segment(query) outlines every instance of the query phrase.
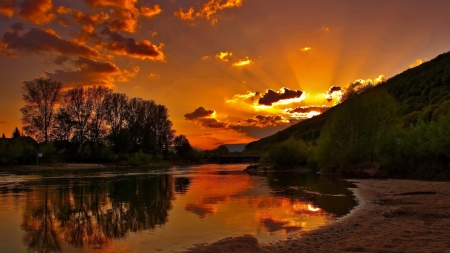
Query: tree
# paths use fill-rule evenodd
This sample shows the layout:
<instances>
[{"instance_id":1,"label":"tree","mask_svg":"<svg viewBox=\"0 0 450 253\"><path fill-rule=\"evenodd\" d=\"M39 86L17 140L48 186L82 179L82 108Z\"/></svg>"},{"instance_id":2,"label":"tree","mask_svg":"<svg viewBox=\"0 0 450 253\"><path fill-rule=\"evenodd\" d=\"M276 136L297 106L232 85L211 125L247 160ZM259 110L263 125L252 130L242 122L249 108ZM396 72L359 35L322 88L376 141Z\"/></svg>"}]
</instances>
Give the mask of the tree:
<instances>
[{"instance_id":1,"label":"tree","mask_svg":"<svg viewBox=\"0 0 450 253\"><path fill-rule=\"evenodd\" d=\"M87 91L81 86L77 86L67 91L64 95L64 104L65 110L69 115L74 124L74 138L76 142L83 144L86 138L88 124L90 121L92 114L92 110L93 104L92 100Z\"/></svg>"},{"instance_id":2,"label":"tree","mask_svg":"<svg viewBox=\"0 0 450 253\"><path fill-rule=\"evenodd\" d=\"M110 93L106 94L102 103L105 115L105 119L107 123L111 129L111 138L114 145L116 146L117 136L124 126L126 121L127 108L128 98L126 94L120 93Z\"/></svg>"},{"instance_id":3,"label":"tree","mask_svg":"<svg viewBox=\"0 0 450 253\"><path fill-rule=\"evenodd\" d=\"M381 141L388 130L396 125L397 121L397 105L395 100L385 90L379 89L370 89L360 95L355 96L343 102L335 111L322 130L317 149L318 160L321 165L329 165L341 167L347 164L355 165L365 163L375 163L377 153L381 148Z\"/></svg>"},{"instance_id":4,"label":"tree","mask_svg":"<svg viewBox=\"0 0 450 253\"><path fill-rule=\"evenodd\" d=\"M106 95L112 93L112 89L102 86L95 86L87 89L88 95L90 96L92 103L92 112L93 114L89 126L89 139L97 143L101 143L106 136L107 132L105 118L105 110L103 106L103 102Z\"/></svg>"},{"instance_id":5,"label":"tree","mask_svg":"<svg viewBox=\"0 0 450 253\"><path fill-rule=\"evenodd\" d=\"M19 129L16 127L12 134L12 138L16 138L21 136Z\"/></svg>"},{"instance_id":6,"label":"tree","mask_svg":"<svg viewBox=\"0 0 450 253\"><path fill-rule=\"evenodd\" d=\"M32 81L28 81L24 82L23 91L23 99L26 105L20 109L22 113L22 122L24 126L24 131L29 135L33 137L38 141L47 143L51 137L51 133L54 121L55 107L56 103L59 101L62 84L61 82L55 81L50 78L36 78Z\"/></svg>"},{"instance_id":7,"label":"tree","mask_svg":"<svg viewBox=\"0 0 450 253\"><path fill-rule=\"evenodd\" d=\"M185 135L179 135L175 137L173 143L174 148L179 156L184 157L192 148L188 140Z\"/></svg>"},{"instance_id":8,"label":"tree","mask_svg":"<svg viewBox=\"0 0 450 253\"><path fill-rule=\"evenodd\" d=\"M57 140L64 141L69 141L72 136L73 129L75 125L75 123L72 119L70 114L67 112L66 108L60 108L55 116L53 130L53 138Z\"/></svg>"}]
</instances>

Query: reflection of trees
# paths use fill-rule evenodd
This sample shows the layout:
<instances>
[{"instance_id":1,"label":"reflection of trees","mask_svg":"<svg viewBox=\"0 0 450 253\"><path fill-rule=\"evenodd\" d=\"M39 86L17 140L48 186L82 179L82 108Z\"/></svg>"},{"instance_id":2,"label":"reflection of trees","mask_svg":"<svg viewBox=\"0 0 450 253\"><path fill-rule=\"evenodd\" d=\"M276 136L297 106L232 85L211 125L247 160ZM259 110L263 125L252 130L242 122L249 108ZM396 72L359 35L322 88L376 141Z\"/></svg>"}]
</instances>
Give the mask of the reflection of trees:
<instances>
[{"instance_id":1,"label":"reflection of trees","mask_svg":"<svg viewBox=\"0 0 450 253\"><path fill-rule=\"evenodd\" d=\"M181 194L186 194L187 190L188 191L190 183L190 179L185 177L179 177L175 178L175 192Z\"/></svg>"},{"instance_id":2,"label":"reflection of trees","mask_svg":"<svg viewBox=\"0 0 450 253\"><path fill-rule=\"evenodd\" d=\"M25 241L31 250L38 252L61 252L60 242L65 242L76 247L82 247L88 245L100 246L110 242L114 239L124 238L129 232L135 232L152 229L167 222L168 211L171 207L173 180L169 174L150 177L124 177L109 182L104 179L94 180L87 182L67 182L68 186L53 190L49 193L46 187L38 188L27 195L27 205L22 226L26 233ZM66 184L59 181L58 186Z\"/></svg>"},{"instance_id":3,"label":"reflection of trees","mask_svg":"<svg viewBox=\"0 0 450 253\"><path fill-rule=\"evenodd\" d=\"M42 253L51 252L60 252L61 248L55 228L55 223L54 211L50 205L48 195L47 186L44 187L44 193L40 192L38 196L33 194L33 195L39 198L33 203L28 200L27 205L31 204L37 208L33 209L26 209L24 216L24 221L21 227L26 230L27 234L24 240L28 244L28 248L31 250Z\"/></svg>"},{"instance_id":4,"label":"reflection of trees","mask_svg":"<svg viewBox=\"0 0 450 253\"><path fill-rule=\"evenodd\" d=\"M287 173L279 172L273 172L265 175L268 179L269 186L273 190L275 195L287 197L293 199L301 200L311 202L329 213L339 216L347 214L351 208L355 206L356 202L348 188L350 185L348 182L318 175L314 173L300 173L291 172Z\"/></svg>"}]
</instances>

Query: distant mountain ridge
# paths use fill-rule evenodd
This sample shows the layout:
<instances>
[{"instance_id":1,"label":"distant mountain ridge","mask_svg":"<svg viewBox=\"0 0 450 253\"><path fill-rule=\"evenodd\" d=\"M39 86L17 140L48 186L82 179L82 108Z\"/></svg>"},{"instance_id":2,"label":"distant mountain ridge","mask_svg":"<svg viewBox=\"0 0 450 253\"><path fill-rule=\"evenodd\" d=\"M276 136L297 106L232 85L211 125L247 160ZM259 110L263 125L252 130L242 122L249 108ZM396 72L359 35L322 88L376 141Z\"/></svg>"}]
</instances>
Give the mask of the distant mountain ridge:
<instances>
[{"instance_id":1,"label":"distant mountain ridge","mask_svg":"<svg viewBox=\"0 0 450 253\"><path fill-rule=\"evenodd\" d=\"M221 145L224 146L228 148L229 152L240 152L244 151L244 150L247 145L247 143L242 143L244 144L225 144Z\"/></svg>"},{"instance_id":2,"label":"distant mountain ridge","mask_svg":"<svg viewBox=\"0 0 450 253\"><path fill-rule=\"evenodd\" d=\"M416 67L403 72L372 88L373 89L385 89L395 98L399 106L398 113L405 127L415 123L420 120L427 122L436 120L442 115L446 114L450 109L450 51L439 56ZM314 142L319 138L321 129L327 120L332 115L335 108L341 105L337 105L320 115L298 123L285 129L275 134L250 143L246 146L244 152L249 153L256 153L260 154L268 150L273 144L285 141L291 137Z\"/></svg>"}]
</instances>

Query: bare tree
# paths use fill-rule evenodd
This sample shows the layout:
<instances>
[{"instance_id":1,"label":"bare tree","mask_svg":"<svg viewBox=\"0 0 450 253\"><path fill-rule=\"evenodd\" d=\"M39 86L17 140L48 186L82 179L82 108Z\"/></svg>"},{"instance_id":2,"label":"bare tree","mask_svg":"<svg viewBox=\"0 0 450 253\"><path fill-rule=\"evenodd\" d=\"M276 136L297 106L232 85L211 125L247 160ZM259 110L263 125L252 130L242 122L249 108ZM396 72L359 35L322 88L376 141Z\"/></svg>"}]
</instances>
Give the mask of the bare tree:
<instances>
[{"instance_id":1,"label":"bare tree","mask_svg":"<svg viewBox=\"0 0 450 253\"><path fill-rule=\"evenodd\" d=\"M112 93L112 89L102 86L93 86L95 87L88 88L87 92L92 102L92 112L93 114L89 126L89 139L95 143L99 143L105 137L107 133L106 122L105 123L106 117L106 111L103 105L103 102L106 95Z\"/></svg>"},{"instance_id":2,"label":"bare tree","mask_svg":"<svg viewBox=\"0 0 450 253\"><path fill-rule=\"evenodd\" d=\"M127 108L128 98L126 94L120 93L109 93L104 97L103 104L103 108L105 111L105 118L107 123L111 129L111 135L114 145L118 135L125 125L126 121Z\"/></svg>"},{"instance_id":3,"label":"bare tree","mask_svg":"<svg viewBox=\"0 0 450 253\"><path fill-rule=\"evenodd\" d=\"M61 82L55 81L49 78L37 78L32 81L28 81L24 82L23 91L23 99L26 105L20 109L23 115L22 120L24 127L24 131L29 135L34 137L38 142L48 142L50 139L53 123L55 111L55 107L60 97L60 93L62 86Z\"/></svg>"},{"instance_id":4,"label":"bare tree","mask_svg":"<svg viewBox=\"0 0 450 253\"><path fill-rule=\"evenodd\" d=\"M74 137L75 141L83 144L86 138L87 127L92 115L92 109L93 105L92 100L87 91L81 86L77 86L72 89L68 90L64 96L64 103L65 109L70 116L74 123Z\"/></svg>"}]
</instances>

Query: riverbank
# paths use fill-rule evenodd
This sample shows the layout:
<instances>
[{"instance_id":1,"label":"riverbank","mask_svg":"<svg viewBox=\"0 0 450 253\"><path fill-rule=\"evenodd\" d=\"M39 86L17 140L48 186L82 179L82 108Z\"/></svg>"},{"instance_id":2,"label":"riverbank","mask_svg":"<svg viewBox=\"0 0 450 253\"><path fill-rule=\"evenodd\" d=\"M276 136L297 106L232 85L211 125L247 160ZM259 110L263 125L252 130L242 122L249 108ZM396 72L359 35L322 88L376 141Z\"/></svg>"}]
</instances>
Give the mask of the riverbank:
<instances>
[{"instance_id":1,"label":"riverbank","mask_svg":"<svg viewBox=\"0 0 450 253\"><path fill-rule=\"evenodd\" d=\"M296 252L442 252L446 253L450 252L450 200L450 182L437 182L406 180L359 180L352 180L359 188L353 189L355 194L359 201L359 205L348 215L333 223L316 230L297 234L293 233L288 240L266 245L259 244L255 238L250 235L233 238L228 238L212 244L200 246L186 252L193 253L229 253L233 252L262 253L277 252L281 253Z\"/></svg>"},{"instance_id":2,"label":"riverbank","mask_svg":"<svg viewBox=\"0 0 450 253\"><path fill-rule=\"evenodd\" d=\"M123 168L164 168L174 166L191 166L196 164L188 162L181 161L163 161L156 163L146 164L138 166L124 163L120 164L110 163L99 163L101 164L93 163L57 163L51 164L29 165L18 165L4 166L0 166L0 171L32 171L55 170L75 170L100 169Z\"/></svg>"}]
</instances>

